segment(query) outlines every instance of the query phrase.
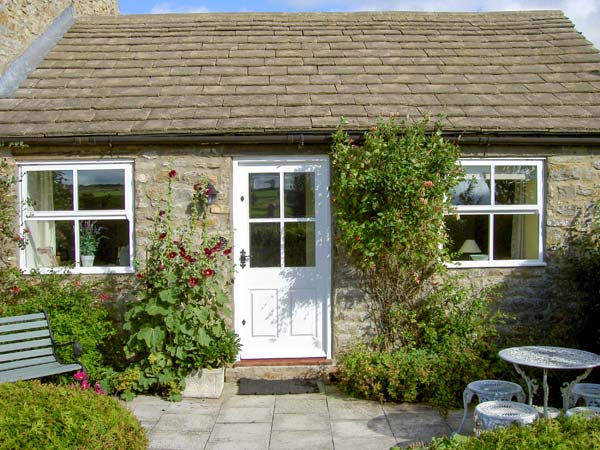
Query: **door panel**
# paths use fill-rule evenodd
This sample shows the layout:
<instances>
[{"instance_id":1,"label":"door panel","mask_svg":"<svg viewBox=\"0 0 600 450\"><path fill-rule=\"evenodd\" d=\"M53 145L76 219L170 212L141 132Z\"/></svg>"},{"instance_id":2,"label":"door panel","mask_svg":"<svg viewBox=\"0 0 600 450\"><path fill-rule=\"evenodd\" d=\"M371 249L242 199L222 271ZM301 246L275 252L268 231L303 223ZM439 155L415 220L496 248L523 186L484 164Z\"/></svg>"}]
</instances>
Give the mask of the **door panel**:
<instances>
[{"instance_id":1,"label":"door panel","mask_svg":"<svg viewBox=\"0 0 600 450\"><path fill-rule=\"evenodd\" d=\"M330 295L331 283L330 214L328 189L329 177L329 163L327 157L297 158L286 160L271 158L260 160L239 159L234 162L234 252L237 262L234 289L235 325L242 342L241 359L265 358L330 357Z\"/></svg>"}]
</instances>

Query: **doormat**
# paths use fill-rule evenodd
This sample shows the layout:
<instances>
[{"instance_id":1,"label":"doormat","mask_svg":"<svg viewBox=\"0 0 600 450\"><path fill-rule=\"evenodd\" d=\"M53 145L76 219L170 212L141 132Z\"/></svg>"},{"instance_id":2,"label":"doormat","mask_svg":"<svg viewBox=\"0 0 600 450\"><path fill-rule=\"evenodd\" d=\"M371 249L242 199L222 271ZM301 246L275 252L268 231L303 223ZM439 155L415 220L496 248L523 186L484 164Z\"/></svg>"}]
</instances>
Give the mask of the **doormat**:
<instances>
[{"instance_id":1,"label":"doormat","mask_svg":"<svg viewBox=\"0 0 600 450\"><path fill-rule=\"evenodd\" d=\"M244 395L272 395L291 394L314 393L319 393L319 388L316 380L312 379L298 379L276 380L261 380L257 379L241 378L239 381L239 394Z\"/></svg>"}]
</instances>

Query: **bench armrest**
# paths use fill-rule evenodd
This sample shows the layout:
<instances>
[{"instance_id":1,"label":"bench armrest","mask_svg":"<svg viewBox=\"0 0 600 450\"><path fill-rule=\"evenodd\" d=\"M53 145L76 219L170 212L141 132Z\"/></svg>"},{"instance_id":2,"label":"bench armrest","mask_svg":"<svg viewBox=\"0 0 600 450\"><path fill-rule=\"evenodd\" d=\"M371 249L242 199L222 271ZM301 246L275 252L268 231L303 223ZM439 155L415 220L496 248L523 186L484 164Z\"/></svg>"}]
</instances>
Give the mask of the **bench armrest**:
<instances>
[{"instance_id":1,"label":"bench armrest","mask_svg":"<svg viewBox=\"0 0 600 450\"><path fill-rule=\"evenodd\" d=\"M73 353L76 358L79 358L83 353L83 349L79 341L75 340L73 341L62 343L56 343L55 346L60 347L67 345L73 345Z\"/></svg>"}]
</instances>

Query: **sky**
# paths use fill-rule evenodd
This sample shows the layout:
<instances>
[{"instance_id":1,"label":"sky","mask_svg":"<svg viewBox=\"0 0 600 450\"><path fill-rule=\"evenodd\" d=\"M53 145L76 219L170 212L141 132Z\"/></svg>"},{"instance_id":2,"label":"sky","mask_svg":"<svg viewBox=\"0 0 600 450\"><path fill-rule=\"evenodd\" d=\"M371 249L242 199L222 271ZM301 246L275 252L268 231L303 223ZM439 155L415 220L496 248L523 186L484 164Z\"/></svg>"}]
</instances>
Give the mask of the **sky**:
<instances>
[{"instance_id":1,"label":"sky","mask_svg":"<svg viewBox=\"0 0 600 450\"><path fill-rule=\"evenodd\" d=\"M467 12L502 11L541 9L545 10L552 9L562 10L574 23L577 29L600 50L600 0L225 0L118 0L122 14L200 13L213 12L302 12L317 11L336 12L359 11L388 11L392 10L407 11L463 11Z\"/></svg>"}]
</instances>

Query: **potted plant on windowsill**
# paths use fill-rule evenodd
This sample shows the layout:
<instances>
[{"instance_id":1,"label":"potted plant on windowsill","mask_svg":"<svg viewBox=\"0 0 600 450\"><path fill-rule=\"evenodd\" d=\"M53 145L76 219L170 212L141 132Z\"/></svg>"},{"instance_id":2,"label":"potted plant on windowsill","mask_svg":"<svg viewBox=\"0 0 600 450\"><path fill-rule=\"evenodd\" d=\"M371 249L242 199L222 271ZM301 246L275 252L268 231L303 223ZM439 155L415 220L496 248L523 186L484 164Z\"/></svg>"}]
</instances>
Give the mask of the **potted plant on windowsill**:
<instances>
[{"instance_id":1,"label":"potted plant on windowsill","mask_svg":"<svg viewBox=\"0 0 600 450\"><path fill-rule=\"evenodd\" d=\"M139 302L131 303L125 316L124 328L131 333L125 350L139 376L134 389L137 392L158 393L172 400L179 400L182 396L219 398L223 385L224 367L235 362L240 345L238 336L230 329L228 320L231 316L229 293L233 268L230 249L225 238L209 233L206 217L210 182L204 177L194 186L189 218L184 219L173 214L173 182L177 172L170 170L166 197L161 203L165 206L157 211L146 252L145 263L137 275L138 283L136 294Z\"/></svg>"},{"instance_id":2,"label":"potted plant on windowsill","mask_svg":"<svg viewBox=\"0 0 600 450\"><path fill-rule=\"evenodd\" d=\"M103 237L101 235L102 227L97 226L96 221L86 220L81 222L80 229L80 238L79 242L80 254L80 262L82 267L89 267L93 266L96 252L100 241Z\"/></svg>"}]
</instances>

